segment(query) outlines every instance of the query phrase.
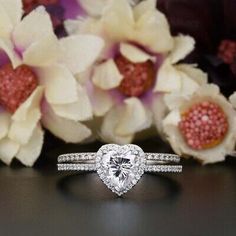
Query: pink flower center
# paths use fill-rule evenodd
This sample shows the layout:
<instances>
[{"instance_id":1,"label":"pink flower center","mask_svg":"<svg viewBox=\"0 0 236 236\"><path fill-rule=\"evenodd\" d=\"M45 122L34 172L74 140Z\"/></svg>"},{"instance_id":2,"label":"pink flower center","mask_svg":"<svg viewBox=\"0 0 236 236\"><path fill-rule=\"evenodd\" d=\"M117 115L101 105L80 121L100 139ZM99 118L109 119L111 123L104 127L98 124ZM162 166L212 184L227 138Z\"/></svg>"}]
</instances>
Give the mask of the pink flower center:
<instances>
[{"instance_id":1,"label":"pink flower center","mask_svg":"<svg viewBox=\"0 0 236 236\"><path fill-rule=\"evenodd\" d=\"M155 73L156 75L155 67L152 61L148 61L143 63L134 63L130 61L121 55L119 55L115 57L115 62L120 72L124 77L119 87L119 91L123 94L127 96L133 96L138 97L146 93L149 89L153 87L155 80Z\"/></svg>"},{"instance_id":2,"label":"pink flower center","mask_svg":"<svg viewBox=\"0 0 236 236\"><path fill-rule=\"evenodd\" d=\"M12 113L14 113L21 104L26 101L29 96L30 96L37 86L38 85L38 81L37 77L32 70L28 66L24 65L22 65L13 70L13 68L11 64L6 64L0 68L0 104L3 108Z\"/></svg>"},{"instance_id":3,"label":"pink flower center","mask_svg":"<svg viewBox=\"0 0 236 236\"><path fill-rule=\"evenodd\" d=\"M220 106L212 102L208 101L204 101L193 106L188 110L182 114L182 119L179 124L179 128L188 146L196 150L201 150L215 147L223 140L227 133L228 129L228 121L226 116L224 112Z\"/></svg>"}]
</instances>

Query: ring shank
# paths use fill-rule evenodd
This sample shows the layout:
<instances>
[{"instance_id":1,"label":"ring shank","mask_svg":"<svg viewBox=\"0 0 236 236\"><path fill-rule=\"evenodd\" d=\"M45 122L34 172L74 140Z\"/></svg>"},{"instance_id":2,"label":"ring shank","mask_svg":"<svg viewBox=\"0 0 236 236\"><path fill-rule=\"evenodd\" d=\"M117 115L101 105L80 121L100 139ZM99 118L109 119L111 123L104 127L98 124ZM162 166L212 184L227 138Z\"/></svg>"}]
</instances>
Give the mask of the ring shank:
<instances>
[{"instance_id":1,"label":"ring shank","mask_svg":"<svg viewBox=\"0 0 236 236\"><path fill-rule=\"evenodd\" d=\"M58 158L58 163L70 162L74 163L84 161L95 161L96 155L96 153L94 152L88 152L84 153L71 153L60 155Z\"/></svg>"},{"instance_id":2,"label":"ring shank","mask_svg":"<svg viewBox=\"0 0 236 236\"><path fill-rule=\"evenodd\" d=\"M88 152L84 153L71 153L60 155L58 158L58 163L78 163L82 162L85 163L89 163L94 162L95 164L96 158L96 153L94 152ZM180 157L179 156L174 154L160 153L147 153L145 154L147 162L155 162L161 164L165 164L173 162L173 163L177 163L180 161Z\"/></svg>"},{"instance_id":3,"label":"ring shank","mask_svg":"<svg viewBox=\"0 0 236 236\"><path fill-rule=\"evenodd\" d=\"M85 153L72 153L60 155L58 158L58 162L57 166L59 171L65 171L69 170L76 171L95 171L97 170L96 165L96 153L94 152L87 152ZM171 163L177 163L180 161L180 157L174 154L158 153L146 153L146 161L145 172L182 172L182 165L166 165L164 164Z\"/></svg>"}]
</instances>

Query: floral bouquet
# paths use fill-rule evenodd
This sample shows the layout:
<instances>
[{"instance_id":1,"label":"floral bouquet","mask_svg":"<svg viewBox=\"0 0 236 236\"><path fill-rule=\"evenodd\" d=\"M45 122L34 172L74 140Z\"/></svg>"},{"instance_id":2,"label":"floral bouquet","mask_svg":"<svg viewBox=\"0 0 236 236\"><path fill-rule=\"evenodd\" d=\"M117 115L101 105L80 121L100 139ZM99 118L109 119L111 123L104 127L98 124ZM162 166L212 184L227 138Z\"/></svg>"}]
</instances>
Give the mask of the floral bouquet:
<instances>
[{"instance_id":1,"label":"floral bouquet","mask_svg":"<svg viewBox=\"0 0 236 236\"><path fill-rule=\"evenodd\" d=\"M205 164L222 161L235 150L236 138L236 92L228 99L221 94L218 85L209 83L207 74L198 68L197 64L187 64L182 61L195 49L195 40L191 36L180 34L172 36L166 16L157 9L155 0L134 1L122 0L72 0L68 1L50 0L0 0L0 160L9 165L14 157L27 166L32 166L40 155L44 141L44 129L48 130L57 137L66 142L74 143L91 142L98 139L104 142L123 144L130 143L137 139L142 139L152 136L158 136L170 144L174 151L182 157L193 157Z\"/></svg>"}]
</instances>

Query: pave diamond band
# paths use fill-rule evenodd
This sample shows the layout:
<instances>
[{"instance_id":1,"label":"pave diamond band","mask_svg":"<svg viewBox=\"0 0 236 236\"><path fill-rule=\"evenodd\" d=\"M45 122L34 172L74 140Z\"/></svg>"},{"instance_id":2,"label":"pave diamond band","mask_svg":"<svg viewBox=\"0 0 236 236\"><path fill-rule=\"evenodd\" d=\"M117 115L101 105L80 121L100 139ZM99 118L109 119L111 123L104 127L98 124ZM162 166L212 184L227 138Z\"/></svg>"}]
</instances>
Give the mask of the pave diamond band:
<instances>
[{"instance_id":1,"label":"pave diamond band","mask_svg":"<svg viewBox=\"0 0 236 236\"><path fill-rule=\"evenodd\" d=\"M58 170L63 171L71 170L82 171L96 171L96 164L58 164L57 167L58 165Z\"/></svg>"},{"instance_id":2,"label":"pave diamond band","mask_svg":"<svg viewBox=\"0 0 236 236\"><path fill-rule=\"evenodd\" d=\"M72 153L60 155L58 158L58 163L67 162L73 162L89 160L95 160L96 154L96 153L89 152L87 153Z\"/></svg>"},{"instance_id":3,"label":"pave diamond band","mask_svg":"<svg viewBox=\"0 0 236 236\"><path fill-rule=\"evenodd\" d=\"M66 171L70 170L75 171L96 171L96 164L68 164L62 163L64 164L58 164L58 170L61 171ZM146 166L145 168L145 172L157 172L161 173L174 172L182 172L182 166L180 165L155 165L151 166Z\"/></svg>"},{"instance_id":4,"label":"pave diamond band","mask_svg":"<svg viewBox=\"0 0 236 236\"><path fill-rule=\"evenodd\" d=\"M58 163L69 162L75 163L78 162L88 161L88 160L96 162L96 153L94 152L87 152L85 153L71 153L60 155L58 158ZM146 160L155 161L162 163L174 162L178 163L180 161L180 157L179 156L174 154L158 153L147 153L145 154Z\"/></svg>"},{"instance_id":5,"label":"pave diamond band","mask_svg":"<svg viewBox=\"0 0 236 236\"><path fill-rule=\"evenodd\" d=\"M144 173L145 172L174 172L172 173L182 172L182 165L171 165L171 163L177 163L180 161L180 157L174 154L156 153L144 153L142 149L139 146L131 144L122 146L114 144L107 144L100 148L97 153L73 153L60 155L58 158L58 162L57 166L59 171L65 171L69 170L74 171L96 171L101 179L107 187L120 196L132 188L139 180Z\"/></svg>"}]
</instances>

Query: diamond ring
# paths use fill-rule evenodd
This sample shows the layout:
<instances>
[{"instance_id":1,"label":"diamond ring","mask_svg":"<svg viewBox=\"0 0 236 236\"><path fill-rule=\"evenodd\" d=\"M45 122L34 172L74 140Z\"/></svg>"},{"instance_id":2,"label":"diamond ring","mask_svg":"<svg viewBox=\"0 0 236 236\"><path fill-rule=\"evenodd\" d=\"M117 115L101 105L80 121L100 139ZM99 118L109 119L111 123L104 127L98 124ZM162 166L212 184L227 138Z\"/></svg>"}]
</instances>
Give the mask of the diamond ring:
<instances>
[{"instance_id":1,"label":"diamond ring","mask_svg":"<svg viewBox=\"0 0 236 236\"><path fill-rule=\"evenodd\" d=\"M182 165L165 165L168 163L177 163L180 161L180 157L174 154L158 153L145 153L139 146L131 144L121 146L114 144L109 144L101 146L97 153L73 153L60 155L58 158L58 170L63 171L69 170L76 171L97 171L100 178L109 189L120 196L135 186L144 173L145 172L182 172Z\"/></svg>"}]
</instances>

